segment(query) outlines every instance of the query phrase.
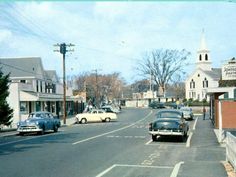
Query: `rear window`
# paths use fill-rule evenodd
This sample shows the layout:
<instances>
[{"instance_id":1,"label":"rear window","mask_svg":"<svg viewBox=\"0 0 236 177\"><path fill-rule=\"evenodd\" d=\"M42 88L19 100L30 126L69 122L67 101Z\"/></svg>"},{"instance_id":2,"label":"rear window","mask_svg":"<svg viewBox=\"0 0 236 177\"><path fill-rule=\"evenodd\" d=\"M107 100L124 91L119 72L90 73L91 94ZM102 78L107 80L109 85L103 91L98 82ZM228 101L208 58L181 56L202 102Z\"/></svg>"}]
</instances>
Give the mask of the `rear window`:
<instances>
[{"instance_id":1,"label":"rear window","mask_svg":"<svg viewBox=\"0 0 236 177\"><path fill-rule=\"evenodd\" d=\"M165 111L167 112L160 112L157 114L157 118L181 118L182 114L181 116L181 113L177 112L169 112Z\"/></svg>"}]
</instances>

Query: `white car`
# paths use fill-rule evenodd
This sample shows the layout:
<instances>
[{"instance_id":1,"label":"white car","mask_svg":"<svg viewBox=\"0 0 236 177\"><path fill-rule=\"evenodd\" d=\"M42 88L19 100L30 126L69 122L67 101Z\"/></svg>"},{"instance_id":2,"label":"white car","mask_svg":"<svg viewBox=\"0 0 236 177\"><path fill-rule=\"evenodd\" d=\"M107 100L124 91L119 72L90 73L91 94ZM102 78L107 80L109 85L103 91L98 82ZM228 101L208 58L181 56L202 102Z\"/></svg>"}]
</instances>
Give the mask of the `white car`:
<instances>
[{"instance_id":1,"label":"white car","mask_svg":"<svg viewBox=\"0 0 236 177\"><path fill-rule=\"evenodd\" d=\"M113 120L116 120L117 119L117 115L114 113L108 113L103 110L98 109L94 109L86 113L81 113L76 115L76 123L80 123L84 124L88 122L96 122L100 121L105 122L109 122Z\"/></svg>"},{"instance_id":2,"label":"white car","mask_svg":"<svg viewBox=\"0 0 236 177\"><path fill-rule=\"evenodd\" d=\"M186 120L193 120L194 116L192 110L192 108L188 107L181 107L180 110L181 111L183 112L183 115Z\"/></svg>"}]
</instances>

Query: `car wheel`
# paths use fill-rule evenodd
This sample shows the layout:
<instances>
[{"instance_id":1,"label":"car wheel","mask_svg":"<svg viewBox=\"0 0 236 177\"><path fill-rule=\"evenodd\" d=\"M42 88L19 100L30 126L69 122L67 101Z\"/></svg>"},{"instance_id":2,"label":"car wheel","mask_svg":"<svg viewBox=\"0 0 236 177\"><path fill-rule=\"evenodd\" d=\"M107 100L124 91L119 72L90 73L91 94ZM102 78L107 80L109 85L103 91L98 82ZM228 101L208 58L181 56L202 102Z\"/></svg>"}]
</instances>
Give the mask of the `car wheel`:
<instances>
[{"instance_id":1,"label":"car wheel","mask_svg":"<svg viewBox=\"0 0 236 177\"><path fill-rule=\"evenodd\" d=\"M81 124L86 124L87 123L87 119L86 118L82 118L81 120Z\"/></svg>"},{"instance_id":2,"label":"car wheel","mask_svg":"<svg viewBox=\"0 0 236 177\"><path fill-rule=\"evenodd\" d=\"M54 132L58 132L58 125L54 125L54 129L53 127Z\"/></svg>"},{"instance_id":3,"label":"car wheel","mask_svg":"<svg viewBox=\"0 0 236 177\"><path fill-rule=\"evenodd\" d=\"M21 136L24 136L24 132L19 132L20 137Z\"/></svg>"},{"instance_id":4,"label":"car wheel","mask_svg":"<svg viewBox=\"0 0 236 177\"><path fill-rule=\"evenodd\" d=\"M43 124L42 129L42 131L38 132L39 135L43 135L45 132L45 126Z\"/></svg>"},{"instance_id":5,"label":"car wheel","mask_svg":"<svg viewBox=\"0 0 236 177\"><path fill-rule=\"evenodd\" d=\"M157 135L152 135L152 139L153 141L157 141Z\"/></svg>"},{"instance_id":6,"label":"car wheel","mask_svg":"<svg viewBox=\"0 0 236 177\"><path fill-rule=\"evenodd\" d=\"M109 118L105 118L105 122L110 122L112 120Z\"/></svg>"}]
</instances>

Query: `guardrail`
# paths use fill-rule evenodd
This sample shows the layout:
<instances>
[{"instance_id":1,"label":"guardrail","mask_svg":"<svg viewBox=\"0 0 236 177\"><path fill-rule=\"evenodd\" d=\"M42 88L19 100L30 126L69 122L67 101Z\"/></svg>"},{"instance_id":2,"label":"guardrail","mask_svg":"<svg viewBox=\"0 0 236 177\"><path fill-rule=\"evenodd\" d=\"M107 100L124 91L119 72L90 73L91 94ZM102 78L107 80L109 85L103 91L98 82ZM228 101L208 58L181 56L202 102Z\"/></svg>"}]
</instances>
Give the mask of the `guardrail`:
<instances>
[{"instance_id":1,"label":"guardrail","mask_svg":"<svg viewBox=\"0 0 236 177\"><path fill-rule=\"evenodd\" d=\"M227 132L226 141L226 161L230 162L231 164L234 168L234 173L236 170L236 137L234 136L229 132Z\"/></svg>"}]
</instances>

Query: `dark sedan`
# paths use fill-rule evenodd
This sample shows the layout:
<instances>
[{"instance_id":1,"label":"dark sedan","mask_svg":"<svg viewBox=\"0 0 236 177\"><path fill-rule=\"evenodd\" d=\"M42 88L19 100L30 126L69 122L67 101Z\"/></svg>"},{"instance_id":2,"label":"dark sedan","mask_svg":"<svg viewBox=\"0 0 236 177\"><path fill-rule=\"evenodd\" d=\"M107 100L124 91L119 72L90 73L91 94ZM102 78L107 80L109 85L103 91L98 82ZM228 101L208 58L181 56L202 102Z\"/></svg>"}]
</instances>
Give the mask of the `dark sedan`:
<instances>
[{"instance_id":1,"label":"dark sedan","mask_svg":"<svg viewBox=\"0 0 236 177\"><path fill-rule=\"evenodd\" d=\"M188 133L189 127L188 123L186 122L181 111L177 110L169 109L164 109L166 110L161 110L157 113L156 118L157 119L153 121L155 122L150 123L149 128L149 134L151 134L153 142L157 140L157 136L180 136L182 139L183 140L186 138Z\"/></svg>"}]
</instances>

